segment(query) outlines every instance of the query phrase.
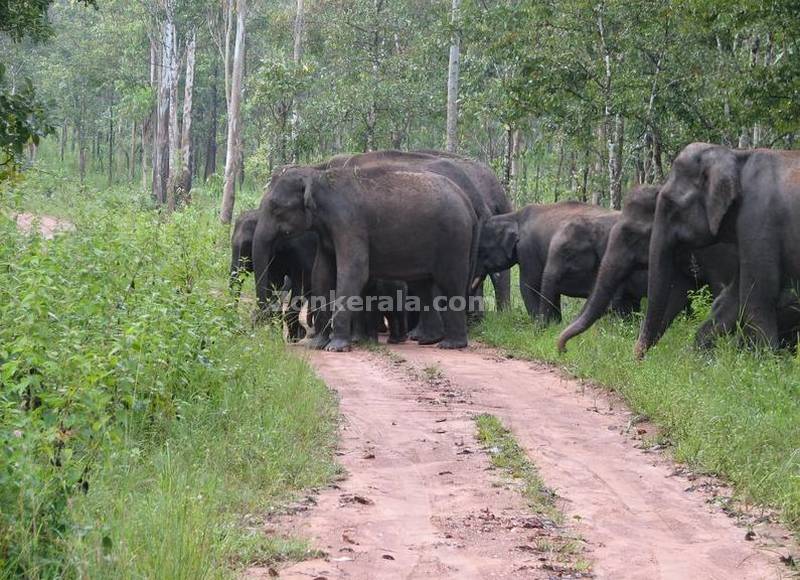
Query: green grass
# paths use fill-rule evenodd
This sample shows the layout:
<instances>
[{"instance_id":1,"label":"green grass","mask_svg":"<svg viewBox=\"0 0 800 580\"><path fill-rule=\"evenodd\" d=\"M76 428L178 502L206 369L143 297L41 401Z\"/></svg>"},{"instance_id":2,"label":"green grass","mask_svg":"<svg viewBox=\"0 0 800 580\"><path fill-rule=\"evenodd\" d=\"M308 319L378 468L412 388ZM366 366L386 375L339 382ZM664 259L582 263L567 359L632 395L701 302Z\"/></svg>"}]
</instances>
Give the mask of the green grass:
<instances>
[{"instance_id":1,"label":"green grass","mask_svg":"<svg viewBox=\"0 0 800 580\"><path fill-rule=\"evenodd\" d=\"M691 346L697 320L684 317L676 321L660 344L641 363L635 360L632 353L640 320L622 320L608 317L568 345L569 351L561 357L556 350L556 339L563 326L559 325L543 329L532 324L517 300L515 308L505 313L490 313L475 332L477 338L519 357L546 361L561 366L576 377L590 379L617 391L627 400L634 412L644 414L662 428L676 459L699 471L722 476L732 483L740 500L778 509L783 519L795 532L800 531L800 363L790 356L736 349L734 340L724 341L711 353L698 352ZM568 304L565 320L569 322L577 313L577 302Z\"/></svg>"},{"instance_id":2,"label":"green grass","mask_svg":"<svg viewBox=\"0 0 800 580\"><path fill-rule=\"evenodd\" d=\"M563 524L563 515L556 505L554 492L546 487L535 466L514 438L512 434L495 415L487 414L480 414L475 419L477 430L477 439L486 448L490 455L492 464L510 477L522 483L522 493L531 510L538 515L544 516L556 524Z\"/></svg>"},{"instance_id":3,"label":"green grass","mask_svg":"<svg viewBox=\"0 0 800 580\"><path fill-rule=\"evenodd\" d=\"M187 578L227 578L249 563L302 557L309 549L302 541L266 536L262 523L268 511L308 488L324 485L338 473L333 451L336 439L337 411L334 397L303 361L285 351L277 328L252 329L244 304L234 307L227 291L229 229L218 224L216 199L198 189L193 206L170 217L153 210L149 196L131 185L100 189L49 167L29 172L24 181L0 188L0 446L0 577ZM4 215L24 209L70 218L77 230L48 241L22 235Z\"/></svg>"}]
</instances>

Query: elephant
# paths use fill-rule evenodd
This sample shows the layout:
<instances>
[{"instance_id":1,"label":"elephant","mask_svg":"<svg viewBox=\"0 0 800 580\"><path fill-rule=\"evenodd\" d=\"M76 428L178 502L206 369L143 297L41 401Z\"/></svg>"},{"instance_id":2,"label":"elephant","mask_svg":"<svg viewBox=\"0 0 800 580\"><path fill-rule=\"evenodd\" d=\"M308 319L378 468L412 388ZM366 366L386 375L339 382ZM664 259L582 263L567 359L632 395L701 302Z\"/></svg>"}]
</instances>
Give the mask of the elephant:
<instances>
[{"instance_id":1,"label":"elephant","mask_svg":"<svg viewBox=\"0 0 800 580\"><path fill-rule=\"evenodd\" d=\"M275 247L273 259L269 269L264 278L264 284L273 296L277 293L288 293L292 297L303 297L308 298L314 260L316 256L317 244L316 234L311 231L298 236L284 239ZM237 300L241 293L243 274L254 271L253 265L252 246L259 215L257 210L248 210L239 215L235 222L231 243L230 286ZM300 312L295 300L292 300L286 319L290 340L302 340L305 331L300 321ZM265 300L260 306L263 311L275 311L274 304L271 308Z\"/></svg>"},{"instance_id":2,"label":"elephant","mask_svg":"<svg viewBox=\"0 0 800 580\"><path fill-rule=\"evenodd\" d=\"M440 348L461 348L467 345L466 313L452 304L455 298L466 299L469 278L473 269L480 223L470 198L454 181L438 173L410 169L396 164L375 164L362 167L345 167L325 170L312 167L291 167L274 176L259 208L259 217L253 241L253 261L256 274L267 273L276 244L285 238L306 231L317 232L319 240L312 281L315 296L325 296L335 289L335 303L317 316L322 317L333 315L330 343L323 332L313 338L312 347L339 352L349 350L352 340L349 301L361 295L369 278L422 282L435 285L448 306L439 302L444 330ZM257 284L258 301L266 299L266 284Z\"/></svg>"},{"instance_id":3,"label":"elephant","mask_svg":"<svg viewBox=\"0 0 800 580\"><path fill-rule=\"evenodd\" d=\"M561 321L561 294L585 298L589 296L595 282L600 264L605 254L610 232L619 219L619 212L610 212L606 215L592 216L582 216L568 220L557 230L550 243L542 277L539 312L540 320L545 323ZM612 311L622 316L626 316L639 310L641 301L646 292L646 274L634 271L625 277L613 297L610 305Z\"/></svg>"},{"instance_id":4,"label":"elephant","mask_svg":"<svg viewBox=\"0 0 800 580\"><path fill-rule=\"evenodd\" d=\"M353 155L338 155L325 162L314 166L318 169L351 168L362 168L377 165L384 166L388 164L405 166L413 170L429 171L443 175L454 181L467 195L471 201L479 220L485 220L491 216L511 212L513 208L510 199L494 173L487 165L456 154L435 150L406 151L390 150L383 150ZM495 293L498 309L507 309L510 304L510 272L505 270L492 273L491 278Z\"/></svg>"},{"instance_id":5,"label":"elephant","mask_svg":"<svg viewBox=\"0 0 800 580\"><path fill-rule=\"evenodd\" d=\"M560 319L560 294L586 298L591 290L596 270L604 251L608 232L620 213L579 202L569 201L544 205L531 204L515 212L494 216L488 219L482 229L478 250L476 281L491 272L506 269L519 262L520 270L520 289L528 314L544 323ZM625 297L632 303L636 297ZM552 260L549 272L546 266Z\"/></svg>"},{"instance_id":6,"label":"elephant","mask_svg":"<svg viewBox=\"0 0 800 580\"><path fill-rule=\"evenodd\" d=\"M735 289L744 325L749 338L774 349L780 347L779 304L783 289L793 284L800 276L800 180L800 152L758 149L743 151L706 143L693 143L684 148L676 158L658 197L649 249L648 295L649 304L634 351L639 359L660 339L660 330L668 305L675 254L682 249L706 247L718 242L735 243L738 249L738 272Z\"/></svg>"},{"instance_id":7,"label":"elephant","mask_svg":"<svg viewBox=\"0 0 800 580\"><path fill-rule=\"evenodd\" d=\"M646 280L649 255L649 244L659 187L643 185L629 190L621 215L609 232L607 244L593 289L578 317L559 335L558 350L564 353L568 341L587 330L605 313L620 289L629 284L633 275L642 280L642 294L646 295ZM718 244L707 248L692 252L684 251L676 254L670 289L669 307L658 332L664 332L674 319L688 304L690 291L708 284L714 296L719 296L726 284L730 282L737 266L736 248L730 244Z\"/></svg>"}]
</instances>

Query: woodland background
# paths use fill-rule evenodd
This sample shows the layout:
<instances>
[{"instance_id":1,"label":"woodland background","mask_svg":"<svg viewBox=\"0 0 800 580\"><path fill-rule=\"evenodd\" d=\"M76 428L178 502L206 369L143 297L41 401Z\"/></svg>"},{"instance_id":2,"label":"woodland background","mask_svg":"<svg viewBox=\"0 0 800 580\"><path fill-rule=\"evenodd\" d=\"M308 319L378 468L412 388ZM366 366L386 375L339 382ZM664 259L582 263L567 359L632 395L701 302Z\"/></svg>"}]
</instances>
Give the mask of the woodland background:
<instances>
[{"instance_id":1,"label":"woodland background","mask_svg":"<svg viewBox=\"0 0 800 580\"><path fill-rule=\"evenodd\" d=\"M105 173L109 182L132 181L153 192L156 202L174 207L199 179L226 191L222 219L229 221L236 181L260 188L273 168L284 163L316 161L337 153L382 149L449 148L489 162L503 178L518 203L569 197L619 207L625 188L632 183L661 181L674 155L688 142L702 140L731 146L792 148L800 130L800 5L790 0L560 0L135 0L104 0L96 4L58 0L49 7L49 23L33 17L21 34L0 34L5 95L23 94L38 114L31 117L31 133L43 135L50 129L60 142L60 157L84 175L88 167ZM447 138L448 99L458 121ZM9 4L48 6L49 0L26 0Z\"/></svg>"}]
</instances>

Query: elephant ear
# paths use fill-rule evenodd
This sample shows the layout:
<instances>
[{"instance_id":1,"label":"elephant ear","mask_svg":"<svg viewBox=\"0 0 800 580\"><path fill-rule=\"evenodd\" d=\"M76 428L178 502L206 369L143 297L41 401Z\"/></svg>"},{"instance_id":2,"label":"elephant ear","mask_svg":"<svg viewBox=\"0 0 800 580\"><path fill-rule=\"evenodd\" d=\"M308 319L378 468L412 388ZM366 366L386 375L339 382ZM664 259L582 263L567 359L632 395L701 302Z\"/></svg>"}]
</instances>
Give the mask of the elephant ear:
<instances>
[{"instance_id":1,"label":"elephant ear","mask_svg":"<svg viewBox=\"0 0 800 580\"><path fill-rule=\"evenodd\" d=\"M724 160L715 159L707 170L706 212L710 231L713 236L717 235L725 216L739 196L739 182L735 160L731 157Z\"/></svg>"},{"instance_id":2,"label":"elephant ear","mask_svg":"<svg viewBox=\"0 0 800 580\"><path fill-rule=\"evenodd\" d=\"M519 237L519 227L516 221L510 221L504 225L501 236L500 242L504 252L509 261L512 261L515 253Z\"/></svg>"}]
</instances>

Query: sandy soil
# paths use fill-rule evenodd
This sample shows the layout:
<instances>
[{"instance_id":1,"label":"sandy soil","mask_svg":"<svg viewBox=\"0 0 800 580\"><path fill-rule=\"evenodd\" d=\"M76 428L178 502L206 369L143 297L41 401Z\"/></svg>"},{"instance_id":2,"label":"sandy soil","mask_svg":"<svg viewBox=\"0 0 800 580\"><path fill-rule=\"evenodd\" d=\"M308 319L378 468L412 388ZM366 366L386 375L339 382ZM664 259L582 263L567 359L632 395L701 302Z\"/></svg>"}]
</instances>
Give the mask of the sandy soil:
<instances>
[{"instance_id":1,"label":"sandy soil","mask_svg":"<svg viewBox=\"0 0 800 580\"><path fill-rule=\"evenodd\" d=\"M706 579L779 578L790 574L779 558L793 550L785 530L750 519L730 517L719 507L725 486L695 477L642 443L640 429L620 401L602 391L565 379L546 367L505 358L486 348L447 351L410 344L392 347L388 356L361 351L347 354L312 353L308 355L321 378L340 395L344 421L339 457L348 474L342 482L272 520L266 532L306 537L325 555L278 570L281 578L529 578L578 577L575 561L590 561L595 578L702 578ZM533 515L513 487L497 484L502 480L476 442L473 415L487 411L501 418L537 465L546 483L557 491L569 524L563 529ZM547 546L579 535L579 553L568 559L548 551ZM252 568L247 577L275 576L276 570Z\"/></svg>"},{"instance_id":2,"label":"sandy soil","mask_svg":"<svg viewBox=\"0 0 800 580\"><path fill-rule=\"evenodd\" d=\"M56 233L74 230L74 225L70 222L46 215L38 216L28 213L19 213L14 216L19 230L28 234L32 232L35 226L38 226L38 233L46 239L52 239Z\"/></svg>"}]
</instances>

